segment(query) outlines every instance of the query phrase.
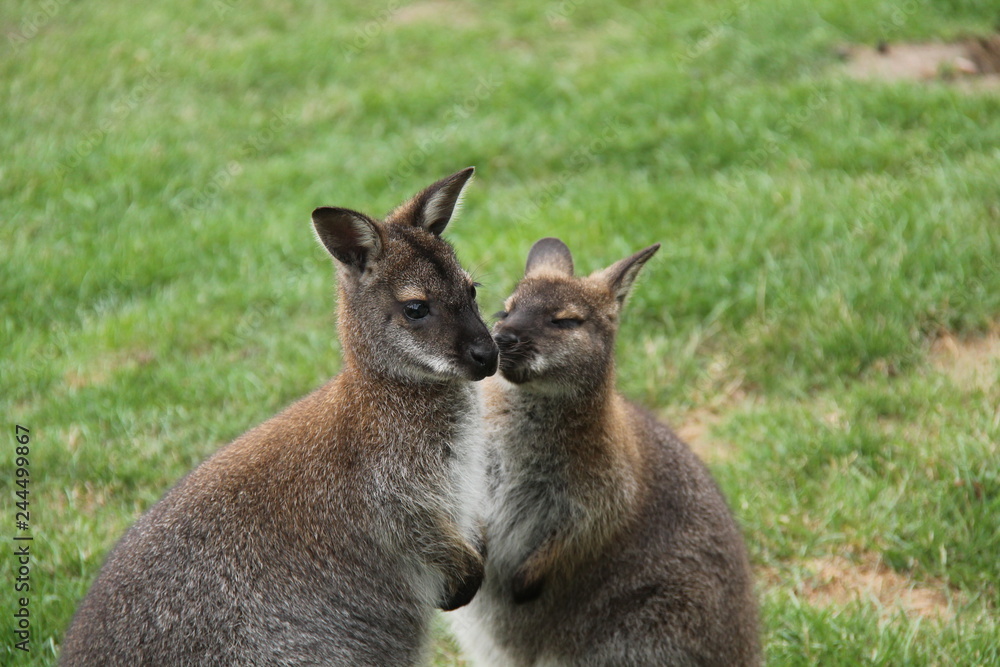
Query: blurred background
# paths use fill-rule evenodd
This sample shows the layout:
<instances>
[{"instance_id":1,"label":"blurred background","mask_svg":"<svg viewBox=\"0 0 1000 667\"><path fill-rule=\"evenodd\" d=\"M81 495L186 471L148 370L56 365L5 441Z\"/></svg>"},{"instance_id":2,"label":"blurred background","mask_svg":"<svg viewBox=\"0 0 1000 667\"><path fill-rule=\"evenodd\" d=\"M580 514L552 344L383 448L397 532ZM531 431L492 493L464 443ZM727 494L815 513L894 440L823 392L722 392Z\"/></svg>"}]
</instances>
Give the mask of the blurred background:
<instances>
[{"instance_id":1,"label":"blurred background","mask_svg":"<svg viewBox=\"0 0 1000 667\"><path fill-rule=\"evenodd\" d=\"M30 428L31 651L19 651L5 628L0 664L51 665L72 613L114 541L175 481L220 446L323 382L338 371L332 264L313 238L308 216L316 205L348 206L379 216L429 183L471 164L478 168L462 213L446 233L477 280L484 315L500 310L535 239L558 235L573 249L579 272L595 270L654 242L661 242L625 314L617 350L622 392L672 423L712 467L744 529L757 575L769 665L1000 664L1000 120L996 0L743 0L594 3L577 0L544 2L209 0L144 3L0 0L3 32L0 48L0 404L4 418L0 537L29 533L16 529L15 427ZM14 627L16 562L0 558L3 626ZM437 628L432 665L464 664L443 629Z\"/></svg>"}]
</instances>

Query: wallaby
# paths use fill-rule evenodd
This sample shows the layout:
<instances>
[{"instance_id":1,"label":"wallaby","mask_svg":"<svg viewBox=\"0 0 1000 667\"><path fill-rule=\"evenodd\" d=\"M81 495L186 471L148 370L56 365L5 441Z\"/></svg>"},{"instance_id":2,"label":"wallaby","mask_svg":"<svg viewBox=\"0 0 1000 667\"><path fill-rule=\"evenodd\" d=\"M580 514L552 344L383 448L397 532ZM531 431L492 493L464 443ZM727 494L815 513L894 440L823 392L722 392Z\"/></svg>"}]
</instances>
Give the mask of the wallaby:
<instances>
[{"instance_id":1,"label":"wallaby","mask_svg":"<svg viewBox=\"0 0 1000 667\"><path fill-rule=\"evenodd\" d=\"M705 466L669 428L615 391L614 351L620 313L639 270L660 247L656 244L587 277L574 277L571 252L559 239L549 238L537 242L529 253L525 276L506 302L493 331L500 348L500 375L486 383L486 440L496 445L488 455L487 539L490 551L483 587L470 605L448 616L457 637L475 665L512 667L549 665L604 666L718 665L728 667L759 664L756 606L747 554L739 531L721 493Z\"/></svg>"},{"instance_id":2,"label":"wallaby","mask_svg":"<svg viewBox=\"0 0 1000 667\"><path fill-rule=\"evenodd\" d=\"M459 264L452 247L440 238L473 171L470 167L428 187L380 222L353 210L323 207L311 214L317 236L336 261L338 280L338 329L343 351L342 371L327 384L223 448L183 479L129 530L113 550L75 616L63 646L61 664L68 666L119 665L411 665L421 662L433 607L449 610L469 603L483 577L481 526L477 515L484 461L478 381L496 372L497 348L477 309L475 283Z\"/></svg>"}]
</instances>

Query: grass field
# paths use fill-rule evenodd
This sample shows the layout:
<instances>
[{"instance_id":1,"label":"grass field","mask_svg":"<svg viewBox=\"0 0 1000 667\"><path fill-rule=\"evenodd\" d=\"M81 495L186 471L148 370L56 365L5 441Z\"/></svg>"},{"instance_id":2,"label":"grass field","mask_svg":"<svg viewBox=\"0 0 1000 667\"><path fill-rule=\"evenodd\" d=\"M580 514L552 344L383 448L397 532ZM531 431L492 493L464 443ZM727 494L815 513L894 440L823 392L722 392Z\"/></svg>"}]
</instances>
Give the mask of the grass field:
<instances>
[{"instance_id":1,"label":"grass field","mask_svg":"<svg viewBox=\"0 0 1000 667\"><path fill-rule=\"evenodd\" d=\"M4 38L0 60L0 404L2 415L0 606L3 664L51 665L72 612L114 541L178 478L220 446L337 373L331 263L312 237L308 214L317 205L339 205L381 214L417 189L470 163L480 170L449 236L479 281L483 311L492 314L515 284L532 241L553 234L570 244L581 270L595 269L653 242L663 242L629 306L619 343L620 388L673 423L705 454L744 529L758 577L769 665L997 665L1000 658L1000 90L967 91L944 82L869 82L847 78L836 52L842 43L942 39L989 32L999 16L994 0L640 2L612 7L574 0L499 3L221 0L156 4L1 1ZM13 649L15 498L15 425L30 428L31 651ZM462 664L439 629L434 665Z\"/></svg>"}]
</instances>

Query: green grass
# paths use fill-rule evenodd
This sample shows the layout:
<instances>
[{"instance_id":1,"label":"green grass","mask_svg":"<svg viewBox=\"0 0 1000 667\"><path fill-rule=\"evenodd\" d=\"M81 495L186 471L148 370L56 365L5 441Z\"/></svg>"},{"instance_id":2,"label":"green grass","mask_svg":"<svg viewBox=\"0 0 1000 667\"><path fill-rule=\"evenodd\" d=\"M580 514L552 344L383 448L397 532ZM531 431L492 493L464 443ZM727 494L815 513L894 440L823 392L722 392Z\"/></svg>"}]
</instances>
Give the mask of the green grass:
<instances>
[{"instance_id":1,"label":"green grass","mask_svg":"<svg viewBox=\"0 0 1000 667\"><path fill-rule=\"evenodd\" d=\"M711 438L727 443L728 454L710 462L743 526L759 578L769 665L1000 665L1000 411L1000 368L995 355L978 360L987 380L972 383L932 362L931 342L943 333L974 340L1000 323L1000 96L995 92L965 93L941 83L862 83L844 77L835 52L841 43L946 38L989 31L998 16L987 0L653 3L608 7L579 2L386 4L217 0L159 6L2 1L0 128L0 404L8 432L0 485L8 541L14 534L14 424L32 429L32 653L13 652L6 628L0 663L51 665L67 622L109 548L132 521L194 464L338 371L331 265L312 237L307 215L316 205L342 205L380 214L431 181L473 163L480 173L449 236L480 281L483 312L493 313L515 284L532 241L558 235L573 248L580 270L596 269L657 240L663 244L629 306L619 344L619 381L626 394L678 421L707 405L716 416ZM824 557L859 564L875 560L918 590L934 591L951 601L949 612L929 615L870 598L824 602L803 588L804 567ZM14 609L12 558L0 558L4 629ZM439 628L435 665L460 664Z\"/></svg>"}]
</instances>

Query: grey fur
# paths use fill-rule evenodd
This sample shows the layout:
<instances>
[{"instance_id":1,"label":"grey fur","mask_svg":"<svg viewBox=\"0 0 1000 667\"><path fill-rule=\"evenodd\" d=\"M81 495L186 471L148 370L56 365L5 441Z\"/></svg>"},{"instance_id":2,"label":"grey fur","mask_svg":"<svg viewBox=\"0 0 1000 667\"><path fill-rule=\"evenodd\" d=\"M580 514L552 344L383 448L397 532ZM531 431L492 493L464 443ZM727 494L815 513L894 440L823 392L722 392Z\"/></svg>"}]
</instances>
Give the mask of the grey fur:
<instances>
[{"instance_id":1,"label":"grey fur","mask_svg":"<svg viewBox=\"0 0 1000 667\"><path fill-rule=\"evenodd\" d=\"M339 331L344 353L344 370L329 383L229 444L188 475L132 526L114 549L75 616L62 648L62 666L214 665L412 665L421 662L433 607L450 609L467 603L481 583L483 563L477 513L481 473L480 396L472 382L496 371L496 348L475 305L471 281L440 234L472 169L436 183L380 223L345 209L318 209L313 218L319 237L339 262ZM397 294L424 293L431 313L419 321L408 319ZM434 201L434 217L425 221L421 201Z\"/></svg>"},{"instance_id":2,"label":"grey fur","mask_svg":"<svg viewBox=\"0 0 1000 667\"><path fill-rule=\"evenodd\" d=\"M621 397L614 389L614 344L620 310L640 268L658 248L650 247L587 277L573 278L570 251L553 238L532 249L525 277L508 300L493 333L500 346L502 375L487 382L487 439L491 444L487 529L490 551L483 587L470 605L447 616L472 664L482 667L710 665L730 667L760 664L756 603L743 540L723 497L706 467L668 427Z\"/></svg>"}]
</instances>

